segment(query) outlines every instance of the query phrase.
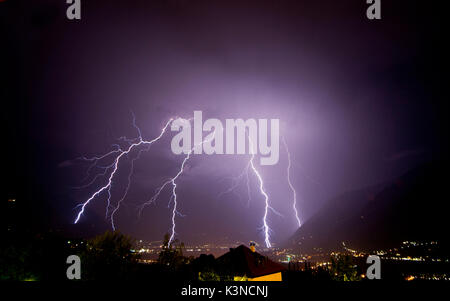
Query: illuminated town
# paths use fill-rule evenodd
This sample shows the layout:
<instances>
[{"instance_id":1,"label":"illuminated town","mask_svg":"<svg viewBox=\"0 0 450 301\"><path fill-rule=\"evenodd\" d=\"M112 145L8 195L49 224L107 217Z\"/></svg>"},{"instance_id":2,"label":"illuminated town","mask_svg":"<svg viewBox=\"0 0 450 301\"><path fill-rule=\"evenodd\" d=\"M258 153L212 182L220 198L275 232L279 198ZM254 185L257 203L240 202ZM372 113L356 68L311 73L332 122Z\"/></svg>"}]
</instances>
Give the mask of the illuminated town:
<instances>
[{"instance_id":1,"label":"illuminated town","mask_svg":"<svg viewBox=\"0 0 450 301\"><path fill-rule=\"evenodd\" d=\"M383 267L389 271L398 267L401 270L395 272L400 274L403 280L450 280L450 261L448 256L443 256L437 252L438 245L438 241L405 241L399 246L394 248L383 250L374 250L373 252L359 251L346 246L342 241L342 250L329 252L325 252L318 247L316 253L307 254L294 252L293 249L285 248L280 248L276 246L269 249L263 247L257 250L258 252L282 264L289 270L296 270L300 271L324 269L329 270L332 264L330 258L339 256L350 255L361 270L360 278L365 279L364 267L366 266L365 261L369 255L377 255L381 258ZM219 244L209 243L194 245L186 245L182 252L185 256L194 258L204 254L211 254L215 257L219 257L231 249L246 243L237 241L227 244ZM149 264L158 262L158 256L162 248L162 241L147 242L142 240L136 241L136 247L133 251L140 255L139 262ZM433 269L438 270L433 273ZM431 268L430 272L426 271Z\"/></svg>"}]
</instances>

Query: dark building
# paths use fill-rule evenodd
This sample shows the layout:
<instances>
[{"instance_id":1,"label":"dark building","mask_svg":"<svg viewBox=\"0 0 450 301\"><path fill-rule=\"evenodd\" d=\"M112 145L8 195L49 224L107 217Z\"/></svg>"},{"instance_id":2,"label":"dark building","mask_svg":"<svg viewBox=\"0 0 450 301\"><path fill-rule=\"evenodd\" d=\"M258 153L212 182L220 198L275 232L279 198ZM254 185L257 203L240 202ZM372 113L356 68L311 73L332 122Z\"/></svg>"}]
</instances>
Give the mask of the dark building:
<instances>
[{"instance_id":1,"label":"dark building","mask_svg":"<svg viewBox=\"0 0 450 301\"><path fill-rule=\"evenodd\" d=\"M231 275L235 281L282 281L282 271L287 270L283 266L256 252L253 246L251 249L241 244L238 248L230 248L230 251L216 259L222 274Z\"/></svg>"}]
</instances>

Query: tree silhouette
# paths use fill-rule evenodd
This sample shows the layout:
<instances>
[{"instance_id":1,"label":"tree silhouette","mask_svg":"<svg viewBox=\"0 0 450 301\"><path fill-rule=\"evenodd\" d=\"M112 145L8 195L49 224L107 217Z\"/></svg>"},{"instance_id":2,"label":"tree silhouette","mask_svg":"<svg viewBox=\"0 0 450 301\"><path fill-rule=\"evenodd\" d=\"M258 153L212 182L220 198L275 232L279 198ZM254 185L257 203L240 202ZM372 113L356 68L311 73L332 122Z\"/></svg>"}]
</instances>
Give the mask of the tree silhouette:
<instances>
[{"instance_id":1,"label":"tree silhouette","mask_svg":"<svg viewBox=\"0 0 450 301\"><path fill-rule=\"evenodd\" d=\"M132 249L134 244L134 240L127 236L117 231L112 232L108 231L103 234L96 237L88 241L85 249L81 256L82 270L82 279L95 279L99 280L106 279L120 279L132 277L133 271L136 267L138 256Z\"/></svg>"},{"instance_id":2,"label":"tree silhouette","mask_svg":"<svg viewBox=\"0 0 450 301\"><path fill-rule=\"evenodd\" d=\"M178 269L182 265L188 263L189 259L183 256L183 250L185 247L183 242L180 242L176 239L169 243L169 234L165 234L163 242L162 250L159 254L158 261L161 265L163 265L171 269Z\"/></svg>"},{"instance_id":3,"label":"tree silhouette","mask_svg":"<svg viewBox=\"0 0 450 301\"><path fill-rule=\"evenodd\" d=\"M342 281L356 281L360 280L357 270L356 266L353 264L352 259L350 255L343 255L339 254L339 255L331 257L331 276L333 280Z\"/></svg>"}]
</instances>

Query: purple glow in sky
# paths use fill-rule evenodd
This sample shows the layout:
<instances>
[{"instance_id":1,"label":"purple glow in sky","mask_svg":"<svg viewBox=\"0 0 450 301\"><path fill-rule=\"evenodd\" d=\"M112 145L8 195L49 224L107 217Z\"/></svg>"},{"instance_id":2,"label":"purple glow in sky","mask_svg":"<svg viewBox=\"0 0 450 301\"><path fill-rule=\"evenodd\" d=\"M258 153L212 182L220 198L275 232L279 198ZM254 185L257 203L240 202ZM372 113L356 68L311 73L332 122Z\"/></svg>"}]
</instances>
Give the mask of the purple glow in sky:
<instances>
[{"instance_id":1,"label":"purple glow in sky","mask_svg":"<svg viewBox=\"0 0 450 301\"><path fill-rule=\"evenodd\" d=\"M445 85L441 72L426 66L439 66L438 55L443 49L433 46L442 38L431 33L434 20L426 18L424 8L406 1L383 3L386 13L381 22L369 22L365 15L366 1L132 1L88 1L84 3L82 20L77 23L67 22L61 1L49 0L44 3L31 3L25 10L18 5L11 8L19 17L6 35L15 71L9 76L21 85L10 85L5 99L11 99L10 133L11 151L23 165L23 171L16 175L27 179L28 190L38 208L52 208L45 222L81 236L90 236L110 228L110 219L104 219L109 192L115 227L123 232L142 239L159 240L171 227L170 189L161 191L157 201L146 207L138 219L137 208L151 198L159 186L178 173L184 156L173 154L170 145L174 132L168 132L146 152L133 149L119 161L113 182L84 212L83 217L74 227L72 223L78 212L75 206L89 199L99 188L108 184L108 173L103 177L94 177L113 163L103 159L85 175L91 163L71 159L82 156L91 157L120 148L126 150L129 143L120 137L151 139L158 136L165 122L175 116L190 117L196 109L202 111L204 119L280 119L280 136L286 139L292 159L290 163L280 140L280 159L276 165L259 165L259 155L254 158L272 208L280 214L268 211L267 220L273 245L281 243L320 209L324 203L342 192L384 182L394 178L427 159L447 153L445 105L435 96ZM184 214L177 219L177 237L184 242L202 242L222 239L264 242L266 228L261 219L267 208L259 188L260 183L251 171L237 186L234 179L249 170L249 155L199 155L191 156L177 182L178 210ZM294 213L293 197L297 200L298 219ZM10 184L12 190L20 190L19 184ZM130 111L135 112L136 131ZM114 211L120 199L120 210ZM221 193L233 187L231 193Z\"/></svg>"}]
</instances>

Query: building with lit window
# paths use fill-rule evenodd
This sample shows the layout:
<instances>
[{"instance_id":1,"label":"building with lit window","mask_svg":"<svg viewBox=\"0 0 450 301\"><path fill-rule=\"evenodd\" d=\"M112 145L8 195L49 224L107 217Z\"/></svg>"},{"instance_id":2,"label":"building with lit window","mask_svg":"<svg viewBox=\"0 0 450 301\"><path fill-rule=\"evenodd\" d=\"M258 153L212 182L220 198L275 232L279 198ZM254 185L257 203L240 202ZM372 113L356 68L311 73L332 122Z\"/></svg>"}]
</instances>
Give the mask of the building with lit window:
<instances>
[{"instance_id":1,"label":"building with lit window","mask_svg":"<svg viewBox=\"0 0 450 301\"><path fill-rule=\"evenodd\" d=\"M256 252L254 243L251 248L241 245L235 248L230 248L230 251L219 257L217 260L221 273L232 276L235 281L282 281L282 271L286 270L285 267Z\"/></svg>"}]
</instances>

